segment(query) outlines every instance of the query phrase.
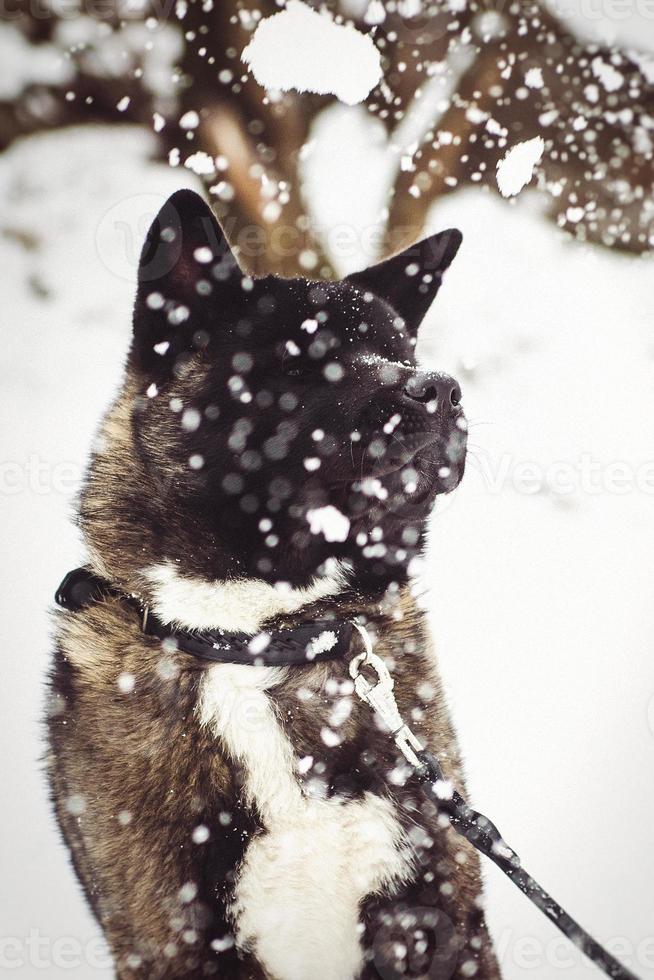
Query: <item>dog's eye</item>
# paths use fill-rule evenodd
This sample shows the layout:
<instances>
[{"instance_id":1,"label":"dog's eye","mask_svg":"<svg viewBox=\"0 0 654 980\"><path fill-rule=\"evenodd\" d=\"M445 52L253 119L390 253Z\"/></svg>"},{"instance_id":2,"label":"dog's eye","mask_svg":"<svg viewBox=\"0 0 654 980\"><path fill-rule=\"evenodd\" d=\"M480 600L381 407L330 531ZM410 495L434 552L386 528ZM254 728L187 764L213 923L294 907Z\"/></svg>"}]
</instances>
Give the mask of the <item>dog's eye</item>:
<instances>
[{"instance_id":1,"label":"dog's eye","mask_svg":"<svg viewBox=\"0 0 654 980\"><path fill-rule=\"evenodd\" d=\"M305 372L304 358L300 347L292 340L287 340L280 352L281 356L280 370L285 376L292 377L298 377Z\"/></svg>"},{"instance_id":2,"label":"dog's eye","mask_svg":"<svg viewBox=\"0 0 654 980\"><path fill-rule=\"evenodd\" d=\"M286 350L281 359L281 371L284 376L289 377L297 378L311 374L315 369L316 363L304 354L298 351L290 353Z\"/></svg>"},{"instance_id":3,"label":"dog's eye","mask_svg":"<svg viewBox=\"0 0 654 980\"><path fill-rule=\"evenodd\" d=\"M304 372L304 367L301 358L297 356L286 355L282 357L280 367L283 374L288 377L298 377Z\"/></svg>"}]
</instances>

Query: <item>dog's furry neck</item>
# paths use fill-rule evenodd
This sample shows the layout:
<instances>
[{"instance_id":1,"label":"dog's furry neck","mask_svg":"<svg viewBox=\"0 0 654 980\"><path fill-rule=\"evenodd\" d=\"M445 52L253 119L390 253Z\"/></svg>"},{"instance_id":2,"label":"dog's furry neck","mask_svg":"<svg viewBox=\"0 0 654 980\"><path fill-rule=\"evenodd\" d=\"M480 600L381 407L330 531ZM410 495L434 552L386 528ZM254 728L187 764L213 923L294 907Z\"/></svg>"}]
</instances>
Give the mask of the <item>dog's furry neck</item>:
<instances>
[{"instance_id":1,"label":"dog's furry neck","mask_svg":"<svg viewBox=\"0 0 654 980\"><path fill-rule=\"evenodd\" d=\"M341 562L335 562L323 576L316 576L306 588L293 588L285 583L274 586L261 579L243 578L210 581L196 576L186 575L170 561L147 568L143 574L149 580L152 609L162 621L182 628L200 630L216 629L254 634L260 630L265 621L277 616L293 614L321 599L333 597L343 591L347 584L347 569Z\"/></svg>"}]
</instances>

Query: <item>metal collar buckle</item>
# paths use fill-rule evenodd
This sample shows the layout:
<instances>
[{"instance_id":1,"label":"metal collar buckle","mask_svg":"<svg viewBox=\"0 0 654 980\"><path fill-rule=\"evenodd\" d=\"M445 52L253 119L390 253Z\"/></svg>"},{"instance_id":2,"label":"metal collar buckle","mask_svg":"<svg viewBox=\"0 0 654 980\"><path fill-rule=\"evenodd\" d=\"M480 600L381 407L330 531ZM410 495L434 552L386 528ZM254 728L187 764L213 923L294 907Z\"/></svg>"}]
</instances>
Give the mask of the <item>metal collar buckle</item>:
<instances>
[{"instance_id":1,"label":"metal collar buckle","mask_svg":"<svg viewBox=\"0 0 654 980\"><path fill-rule=\"evenodd\" d=\"M353 624L363 639L365 650L353 658L349 665L350 676L353 680L356 694L378 714L388 728L395 742L409 763L414 767L419 769L423 768L423 763L416 753L423 751L424 747L402 718L399 712L393 692L394 681L382 659L373 652L370 636L366 628L354 621ZM362 671L362 667L368 667L377 674L376 682L369 680Z\"/></svg>"}]
</instances>

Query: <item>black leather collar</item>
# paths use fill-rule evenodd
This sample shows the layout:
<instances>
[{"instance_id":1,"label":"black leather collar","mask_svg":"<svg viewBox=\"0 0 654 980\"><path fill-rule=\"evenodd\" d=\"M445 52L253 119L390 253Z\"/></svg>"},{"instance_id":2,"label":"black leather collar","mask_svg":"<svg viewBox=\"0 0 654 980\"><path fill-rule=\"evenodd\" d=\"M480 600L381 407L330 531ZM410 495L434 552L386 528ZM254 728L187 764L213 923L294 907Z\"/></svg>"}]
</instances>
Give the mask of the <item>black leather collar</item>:
<instances>
[{"instance_id":1,"label":"black leather collar","mask_svg":"<svg viewBox=\"0 0 654 980\"><path fill-rule=\"evenodd\" d=\"M86 568L78 568L66 574L55 595L55 600L62 608L76 612L108 596L119 597L137 612L143 633L169 643L174 648L205 661L220 663L273 666L305 666L319 662L340 659L348 652L353 627L349 620L323 618L301 623L293 627L263 631L254 638L244 633L218 630L206 631L192 631L177 629L162 622L137 597L125 594Z\"/></svg>"}]
</instances>

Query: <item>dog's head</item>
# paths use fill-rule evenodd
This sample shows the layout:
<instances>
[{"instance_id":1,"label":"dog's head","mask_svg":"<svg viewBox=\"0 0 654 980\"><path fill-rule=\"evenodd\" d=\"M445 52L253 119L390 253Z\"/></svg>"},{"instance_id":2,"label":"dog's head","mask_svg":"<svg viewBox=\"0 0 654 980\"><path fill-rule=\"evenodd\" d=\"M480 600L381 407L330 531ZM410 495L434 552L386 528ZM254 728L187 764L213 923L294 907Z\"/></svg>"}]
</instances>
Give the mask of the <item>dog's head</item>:
<instances>
[{"instance_id":1,"label":"dog's head","mask_svg":"<svg viewBox=\"0 0 654 980\"><path fill-rule=\"evenodd\" d=\"M348 560L362 576L383 584L403 577L408 562L422 547L425 523L436 495L451 490L462 479L467 435L458 385L451 377L418 369L414 352L417 331L462 240L458 231L445 231L378 265L334 283L270 277L251 279L242 273L214 216L198 195L182 190L167 201L150 229L141 258L132 343L120 412L110 417L103 447L96 457L83 503L83 519L92 536L102 505L125 546L138 548L143 565L167 561L212 578L243 574L300 585L308 582L329 558ZM119 446L112 446L111 434L120 429ZM118 468L109 460L117 452L123 462Z\"/></svg>"}]
</instances>

